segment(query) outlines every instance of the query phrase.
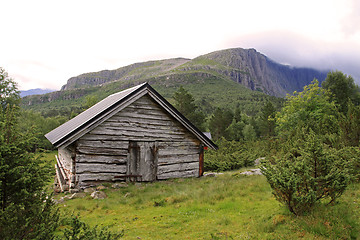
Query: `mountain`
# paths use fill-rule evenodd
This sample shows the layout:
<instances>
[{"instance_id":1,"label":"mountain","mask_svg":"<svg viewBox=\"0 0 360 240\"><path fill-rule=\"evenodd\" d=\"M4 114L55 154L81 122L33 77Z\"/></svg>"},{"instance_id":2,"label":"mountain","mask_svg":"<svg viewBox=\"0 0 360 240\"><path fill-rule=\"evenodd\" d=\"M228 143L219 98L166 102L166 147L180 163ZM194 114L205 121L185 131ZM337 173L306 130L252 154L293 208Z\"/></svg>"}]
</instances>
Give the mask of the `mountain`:
<instances>
[{"instance_id":1,"label":"mountain","mask_svg":"<svg viewBox=\"0 0 360 240\"><path fill-rule=\"evenodd\" d=\"M302 90L303 86L308 84L316 77L321 83L325 78L327 73L308 68L296 68L285 65L278 64L269 58L253 49L248 49L237 48L213 52L193 59L188 59L180 58L156 61L137 63L114 70L106 70L98 72L83 74L69 79L66 85L62 86L62 90L67 90L100 85L115 81L144 81L156 77L179 75L179 74L212 75L220 78L229 79L243 85L252 90L260 91L273 96L282 97L289 93Z\"/></svg>"},{"instance_id":2,"label":"mountain","mask_svg":"<svg viewBox=\"0 0 360 240\"><path fill-rule=\"evenodd\" d=\"M57 90L45 89L35 88L37 89L32 89L28 90L20 91L20 97L23 97L33 95L39 95L48 93L56 91Z\"/></svg>"},{"instance_id":3,"label":"mountain","mask_svg":"<svg viewBox=\"0 0 360 240\"><path fill-rule=\"evenodd\" d=\"M277 97L283 97L288 93L300 91L316 77L321 83L325 78L327 73L307 68L296 68L279 64L254 49L246 49L236 48L213 52L193 59L178 58L143 62L133 64L113 70L104 70L99 72L87 73L70 78L60 91L40 95L25 97L22 102L24 108L42 112L53 112L50 114L81 111L82 107L86 101L86 96L92 96L100 100L111 94L144 82L149 82L155 89L172 103L172 97L175 91L181 86L187 89L194 97L196 102L204 112L210 114L217 107L224 107L232 109L239 107L241 111L251 115L259 111L266 101L271 101L279 106L281 101Z\"/></svg>"}]
</instances>

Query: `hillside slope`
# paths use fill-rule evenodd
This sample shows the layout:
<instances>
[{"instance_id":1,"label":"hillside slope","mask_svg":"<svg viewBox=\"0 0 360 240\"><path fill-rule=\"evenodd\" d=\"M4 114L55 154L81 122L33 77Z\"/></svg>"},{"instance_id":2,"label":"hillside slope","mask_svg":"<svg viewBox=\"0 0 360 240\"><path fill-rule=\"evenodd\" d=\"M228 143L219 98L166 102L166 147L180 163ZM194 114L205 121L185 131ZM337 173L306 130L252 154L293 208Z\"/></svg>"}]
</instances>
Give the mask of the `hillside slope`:
<instances>
[{"instance_id":1,"label":"hillside slope","mask_svg":"<svg viewBox=\"0 0 360 240\"><path fill-rule=\"evenodd\" d=\"M294 68L276 63L264 55L258 52L254 49L248 49L236 48L213 52L205 55L200 56L192 60L181 58L136 63L131 65L114 70L106 70L98 72L83 74L69 79L66 85L62 86L62 90L67 90L101 85L107 83L115 81L130 81L143 82L150 78L165 76L170 76L174 74L193 74L198 75L199 73L210 74L223 78L232 80L252 90L260 91L273 96L282 97L289 93L301 90L303 86L308 84L316 77L321 83L325 78L327 74L313 69L303 68Z\"/></svg>"},{"instance_id":2,"label":"hillside slope","mask_svg":"<svg viewBox=\"0 0 360 240\"><path fill-rule=\"evenodd\" d=\"M253 49L245 49L238 48L218 51L197 57L191 60L183 58L170 59L137 63L114 70L106 70L98 72L86 73L69 79L67 84L63 86L61 91L54 92L43 95L24 97L22 103L24 108L40 112L46 112L53 111L53 115L59 112L77 112L81 110L87 96L91 95L100 100L111 94L147 81L167 99L172 102L173 93L181 86L185 87L194 97L197 103L205 113L211 114L215 107L226 107L232 109L238 106L244 112L251 114L257 113L268 99L278 105L282 102L275 97L282 97L294 91L301 91L304 85L309 84L315 77L321 81L325 79L326 74L312 69L293 68L276 63L262 54Z\"/></svg>"}]
</instances>

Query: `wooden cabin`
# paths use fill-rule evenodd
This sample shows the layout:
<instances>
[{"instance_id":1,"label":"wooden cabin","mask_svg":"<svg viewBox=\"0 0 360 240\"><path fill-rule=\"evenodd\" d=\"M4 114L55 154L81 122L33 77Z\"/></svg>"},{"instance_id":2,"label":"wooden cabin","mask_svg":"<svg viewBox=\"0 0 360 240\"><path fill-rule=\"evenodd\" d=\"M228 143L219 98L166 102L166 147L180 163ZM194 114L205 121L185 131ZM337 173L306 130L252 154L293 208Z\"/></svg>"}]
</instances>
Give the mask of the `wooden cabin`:
<instances>
[{"instance_id":1,"label":"wooden cabin","mask_svg":"<svg viewBox=\"0 0 360 240\"><path fill-rule=\"evenodd\" d=\"M205 135L201 132L146 82L145 83L111 95L67 122L45 135L45 136L58 150L56 169L58 183L62 190L80 189L106 182L121 181L152 181L165 179L203 176L204 147L217 150L217 146Z\"/></svg>"}]
</instances>

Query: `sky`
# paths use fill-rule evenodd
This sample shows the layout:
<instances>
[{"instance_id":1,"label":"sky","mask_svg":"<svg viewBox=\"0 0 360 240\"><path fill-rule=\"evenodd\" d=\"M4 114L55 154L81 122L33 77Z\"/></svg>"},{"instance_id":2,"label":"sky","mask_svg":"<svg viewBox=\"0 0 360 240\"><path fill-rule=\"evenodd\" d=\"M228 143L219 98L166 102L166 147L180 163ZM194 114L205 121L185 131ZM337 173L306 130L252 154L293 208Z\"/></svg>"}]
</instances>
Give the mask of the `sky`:
<instances>
[{"instance_id":1,"label":"sky","mask_svg":"<svg viewBox=\"0 0 360 240\"><path fill-rule=\"evenodd\" d=\"M58 90L72 77L83 73L114 69L138 62L180 57L191 59L214 51L231 48L254 48L268 57L278 62L296 67L310 67L322 70L338 70L350 75L360 84L360 0L223 0L219 1L203 0L164 1L160 0L104 0L100 1L84 0L65 0L59 1L37 0L0 0L1 35L0 40L0 64L17 83L20 90L43 88Z\"/></svg>"}]
</instances>

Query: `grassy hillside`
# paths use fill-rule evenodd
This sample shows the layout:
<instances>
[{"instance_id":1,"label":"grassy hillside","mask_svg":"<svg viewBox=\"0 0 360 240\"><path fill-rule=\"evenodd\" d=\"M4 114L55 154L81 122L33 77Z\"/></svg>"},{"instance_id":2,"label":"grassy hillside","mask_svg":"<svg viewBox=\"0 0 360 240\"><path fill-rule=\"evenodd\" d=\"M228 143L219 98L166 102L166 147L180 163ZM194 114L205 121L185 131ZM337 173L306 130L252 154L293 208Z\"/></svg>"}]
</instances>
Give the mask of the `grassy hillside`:
<instances>
[{"instance_id":1,"label":"grassy hillside","mask_svg":"<svg viewBox=\"0 0 360 240\"><path fill-rule=\"evenodd\" d=\"M337 204L333 206L321 206L307 216L299 217L294 217L274 199L270 187L263 176L243 176L236 172L229 172L215 177L167 180L159 182L130 184L126 187L115 189L110 188L103 190L109 197L102 200L93 200L89 195L85 198L68 200L58 205L62 212L67 215L72 213L79 214L82 220L91 225L107 226L112 231L125 231L124 239L300 239L358 239L360 230L360 211L358 203L360 199L360 184L351 185Z\"/></svg>"},{"instance_id":2,"label":"grassy hillside","mask_svg":"<svg viewBox=\"0 0 360 240\"><path fill-rule=\"evenodd\" d=\"M150 78L146 79L151 85L156 90L169 101L173 103L172 97L174 93L181 86L188 90L194 97L197 105L205 112L209 114L217 107L234 109L237 105L245 113L251 115L259 111L267 100L274 102L278 107L283 100L257 91L253 91L229 79L224 78L213 72L195 71L184 73L174 73L170 75ZM86 96L94 96L100 100L114 93L143 82L141 81L129 81L119 81L113 82L99 86L91 87L80 89L76 89L36 96L30 96L23 99L22 108L44 113L53 111L56 112L70 112L74 109L79 109L86 103ZM57 94L56 99L52 100L55 94Z\"/></svg>"}]
</instances>

